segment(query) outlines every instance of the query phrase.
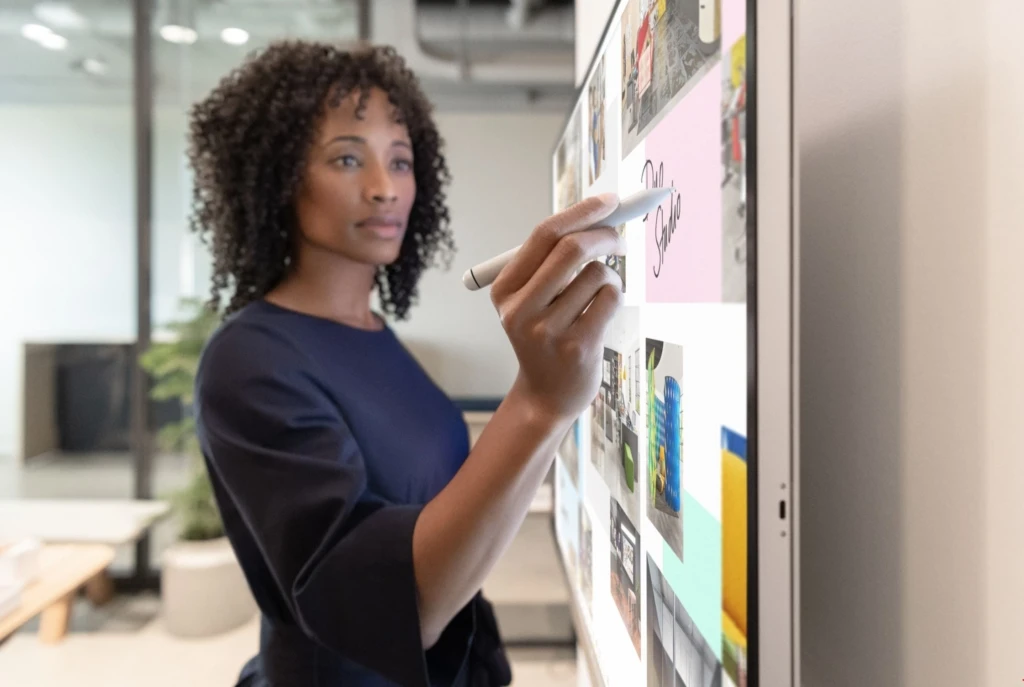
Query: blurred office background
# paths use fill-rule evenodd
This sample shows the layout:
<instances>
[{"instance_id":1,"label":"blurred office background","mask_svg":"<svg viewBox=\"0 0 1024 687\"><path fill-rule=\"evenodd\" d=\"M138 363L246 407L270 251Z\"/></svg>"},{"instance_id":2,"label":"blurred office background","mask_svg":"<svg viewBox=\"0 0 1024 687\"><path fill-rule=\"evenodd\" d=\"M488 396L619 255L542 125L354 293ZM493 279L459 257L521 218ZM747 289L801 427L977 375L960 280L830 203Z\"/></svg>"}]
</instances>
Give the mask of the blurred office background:
<instances>
[{"instance_id":1,"label":"blurred office background","mask_svg":"<svg viewBox=\"0 0 1024 687\"><path fill-rule=\"evenodd\" d=\"M349 43L364 40L396 46L420 77L435 106L454 180L449 197L458 255L452 270L425 276L420 304L398 331L433 376L464 408L476 434L516 374L515 360L486 297L466 292L459 279L463 267L515 245L550 209L550 154L575 91L573 2L417 0L0 0L0 215L6 263L0 275L0 331L0 532L30 530L60 544L113 546L113 600L98 606L81 600L72 606L68 634L54 647L36 641L45 619L23 624L0 650L0 683L13 685L79 683L91 672L99 685L137 685L158 664L168 684L225 685L256 647L256 620L197 644L174 638L161 624L158 583L168 549L177 543L179 523L173 512L139 508L140 500L160 499L189 481L190 461L138 434L145 417L152 432L181 418L179 402L144 401L133 377L138 342L173 339L166 325L190 314L182 300L207 297L209 255L187 228L191 183L185 159L188 109L250 52L276 39L291 37ZM487 585L521 666L520 685L573 679L572 633L564 578L550 528L550 490L544 489L508 557Z\"/></svg>"},{"instance_id":2,"label":"blurred office background","mask_svg":"<svg viewBox=\"0 0 1024 687\"><path fill-rule=\"evenodd\" d=\"M810 687L1007 685L1021 679L1024 638L1024 499L1022 312L1024 63L1015 39L1024 20L1021 0L982 0L968 12L951 0L798 2L797 93L801 230L801 590L803 683ZM0 227L4 240L0 318L0 499L77 503L164 493L188 475L184 461L131 445L131 348L137 333L136 201L145 196L152 204L151 248L140 265L151 278L145 327L158 340L182 296L203 295L206 260L184 228L189 186L183 155L186 108L247 51L277 36L369 37L401 48L423 75L438 108L455 178L451 199L461 265L508 246L548 210L549 152L580 76L603 29L614 0L558 2L365 2L353 2L250 0L167 5L153 0L148 35L153 104L147 122L153 153L149 183L140 184L136 168L134 50L138 47L133 4L125 0L61 3L0 0ZM0 684L227 684L256 643L254 624L200 642L171 638L158 619L159 604L147 585L174 535L161 520L146 545L119 545L113 567L119 593L107 605L76 604L70 635L56 647L39 643L31 623L0 647ZM456 271L427 278L423 303L403 332L434 375L480 420L511 378L513 360L499 331L476 328L468 345L466 323L492 322L488 303L459 290ZM515 576L500 568L492 585L522 645L564 642L566 597L541 498L511 555L530 562ZM521 685L572 679L567 652L516 649ZM130 538L153 516L140 512L121 530L94 514L112 538ZM150 416L172 422L174 409L155 403ZM171 20L170 9L193 10Z\"/></svg>"}]
</instances>

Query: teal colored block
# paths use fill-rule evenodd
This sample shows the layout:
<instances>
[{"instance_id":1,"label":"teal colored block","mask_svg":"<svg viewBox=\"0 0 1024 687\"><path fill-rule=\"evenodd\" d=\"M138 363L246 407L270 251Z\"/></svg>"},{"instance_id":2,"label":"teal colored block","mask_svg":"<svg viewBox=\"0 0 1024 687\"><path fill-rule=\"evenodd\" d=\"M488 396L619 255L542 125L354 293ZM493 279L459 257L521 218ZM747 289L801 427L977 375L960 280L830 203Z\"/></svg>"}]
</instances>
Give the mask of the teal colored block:
<instances>
[{"instance_id":1,"label":"teal colored block","mask_svg":"<svg viewBox=\"0 0 1024 687\"><path fill-rule=\"evenodd\" d=\"M722 661L722 537L720 521L706 510L684 488L682 517L683 521L683 549L685 562L680 561L667 543L663 542L663 572L678 599L682 603L707 642L714 649L717 660Z\"/></svg>"}]
</instances>

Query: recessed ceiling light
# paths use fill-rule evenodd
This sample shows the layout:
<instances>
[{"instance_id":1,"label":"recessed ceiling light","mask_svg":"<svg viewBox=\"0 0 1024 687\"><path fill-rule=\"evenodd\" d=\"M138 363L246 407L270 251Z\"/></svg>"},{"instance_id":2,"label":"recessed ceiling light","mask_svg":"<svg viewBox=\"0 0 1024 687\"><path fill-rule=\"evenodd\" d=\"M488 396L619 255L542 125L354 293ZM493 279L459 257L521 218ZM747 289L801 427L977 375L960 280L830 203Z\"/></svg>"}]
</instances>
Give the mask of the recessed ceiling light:
<instances>
[{"instance_id":1,"label":"recessed ceiling light","mask_svg":"<svg viewBox=\"0 0 1024 687\"><path fill-rule=\"evenodd\" d=\"M38 41L44 37L53 34L52 30L45 26L37 24L27 24L21 27L21 35L29 40Z\"/></svg>"},{"instance_id":2,"label":"recessed ceiling light","mask_svg":"<svg viewBox=\"0 0 1024 687\"><path fill-rule=\"evenodd\" d=\"M59 28L84 29L87 23L84 17L74 9L70 2L53 2L47 1L37 3L33 10L36 17L47 24Z\"/></svg>"},{"instance_id":3,"label":"recessed ceiling light","mask_svg":"<svg viewBox=\"0 0 1024 687\"><path fill-rule=\"evenodd\" d=\"M99 76L107 73L108 69L108 64L103 60L99 58L86 58L81 61L81 68L88 73L94 75Z\"/></svg>"},{"instance_id":4,"label":"recessed ceiling light","mask_svg":"<svg viewBox=\"0 0 1024 687\"><path fill-rule=\"evenodd\" d=\"M196 30L185 26L172 24L168 24L161 27L159 31L162 38L169 42L179 44L194 44L198 38Z\"/></svg>"},{"instance_id":5,"label":"recessed ceiling light","mask_svg":"<svg viewBox=\"0 0 1024 687\"><path fill-rule=\"evenodd\" d=\"M223 42L233 45L242 45L248 42L249 38L249 33L243 29L239 28L224 28L221 32L220 36Z\"/></svg>"},{"instance_id":6,"label":"recessed ceiling light","mask_svg":"<svg viewBox=\"0 0 1024 687\"><path fill-rule=\"evenodd\" d=\"M43 47L52 50L63 50L67 47L68 43L67 38L55 33L50 33L38 39L39 44Z\"/></svg>"}]
</instances>

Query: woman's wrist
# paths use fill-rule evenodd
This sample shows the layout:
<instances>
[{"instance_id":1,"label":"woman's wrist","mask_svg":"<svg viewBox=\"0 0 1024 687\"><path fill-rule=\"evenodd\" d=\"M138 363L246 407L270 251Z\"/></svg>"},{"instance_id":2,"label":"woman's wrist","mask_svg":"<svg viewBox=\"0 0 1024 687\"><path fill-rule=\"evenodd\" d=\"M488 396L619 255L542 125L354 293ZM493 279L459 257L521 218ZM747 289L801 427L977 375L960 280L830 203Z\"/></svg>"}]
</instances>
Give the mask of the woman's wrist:
<instances>
[{"instance_id":1,"label":"woman's wrist","mask_svg":"<svg viewBox=\"0 0 1024 687\"><path fill-rule=\"evenodd\" d=\"M577 418L556 409L545 399L527 389L521 378L516 380L502 404L508 406L523 424L523 429L527 429L536 435L558 435L559 440Z\"/></svg>"}]
</instances>

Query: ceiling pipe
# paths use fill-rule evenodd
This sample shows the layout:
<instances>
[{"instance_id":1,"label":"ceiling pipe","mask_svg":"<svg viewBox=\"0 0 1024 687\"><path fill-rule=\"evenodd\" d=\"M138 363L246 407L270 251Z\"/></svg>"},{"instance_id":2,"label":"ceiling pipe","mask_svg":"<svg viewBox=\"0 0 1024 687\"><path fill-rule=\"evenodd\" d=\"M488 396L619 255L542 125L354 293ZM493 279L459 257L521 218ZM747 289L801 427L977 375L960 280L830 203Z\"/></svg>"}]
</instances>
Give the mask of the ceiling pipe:
<instances>
[{"instance_id":1,"label":"ceiling pipe","mask_svg":"<svg viewBox=\"0 0 1024 687\"><path fill-rule=\"evenodd\" d=\"M510 48L516 44L546 44L550 47L563 47L568 50L573 48L575 37L574 12L572 6L547 7L535 11L531 22L520 27L512 24L506 20L508 9L491 5L477 6L469 5L465 18L467 23L466 31L470 41L492 44L508 44ZM419 35L424 42L452 42L460 40L459 34L461 30L459 23L452 20L452 10L448 8L428 5L417 8L417 26Z\"/></svg>"},{"instance_id":2,"label":"ceiling pipe","mask_svg":"<svg viewBox=\"0 0 1024 687\"><path fill-rule=\"evenodd\" d=\"M417 25L417 9L415 0L373 0L371 20L374 43L392 45L402 54L412 70L424 79L465 80L481 83L528 86L533 85L551 85L571 87L574 83L574 66L571 52L563 51L553 54L540 54L539 58L526 62L521 56L491 58L484 62L478 59L465 66L458 59L446 59L427 52L421 43ZM475 38L472 28L467 26L461 40ZM447 21L452 22L453 18L449 12Z\"/></svg>"},{"instance_id":3,"label":"ceiling pipe","mask_svg":"<svg viewBox=\"0 0 1024 687\"><path fill-rule=\"evenodd\" d=\"M455 81L463 78L462 70L458 61L441 59L425 52L419 42L417 33L415 0L374 0L371 4L371 16L370 23L373 33L373 43L378 44L386 44L395 47L403 56L411 69L420 77Z\"/></svg>"},{"instance_id":4,"label":"ceiling pipe","mask_svg":"<svg viewBox=\"0 0 1024 687\"><path fill-rule=\"evenodd\" d=\"M528 23L535 8L543 3L536 0L510 0L510 6L506 11L506 22L513 28L517 30L522 30Z\"/></svg>"}]
</instances>

